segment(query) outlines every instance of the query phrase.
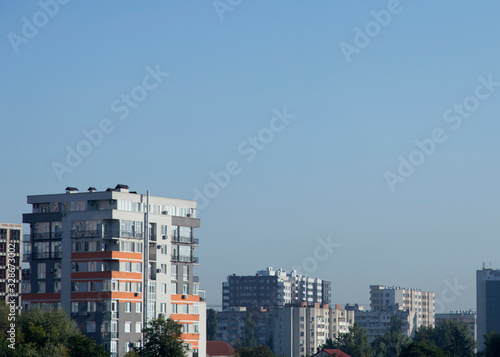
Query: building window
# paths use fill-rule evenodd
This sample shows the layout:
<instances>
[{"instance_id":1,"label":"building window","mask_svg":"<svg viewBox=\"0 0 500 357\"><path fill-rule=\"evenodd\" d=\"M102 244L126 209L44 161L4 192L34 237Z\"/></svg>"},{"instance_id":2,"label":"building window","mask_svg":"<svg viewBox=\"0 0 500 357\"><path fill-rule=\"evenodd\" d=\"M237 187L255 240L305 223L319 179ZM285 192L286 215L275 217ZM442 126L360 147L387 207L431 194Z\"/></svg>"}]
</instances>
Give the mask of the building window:
<instances>
[{"instance_id":1,"label":"building window","mask_svg":"<svg viewBox=\"0 0 500 357\"><path fill-rule=\"evenodd\" d=\"M78 308L78 302L72 302L71 307L71 312L73 312L77 313L79 309Z\"/></svg>"},{"instance_id":2,"label":"building window","mask_svg":"<svg viewBox=\"0 0 500 357\"><path fill-rule=\"evenodd\" d=\"M136 322L135 328L135 332L137 333L141 333L142 327L142 323L138 322Z\"/></svg>"},{"instance_id":3,"label":"building window","mask_svg":"<svg viewBox=\"0 0 500 357\"><path fill-rule=\"evenodd\" d=\"M96 325L95 321L90 321L92 322L87 322L86 325L87 329L87 333L94 333L96 330Z\"/></svg>"},{"instance_id":4,"label":"building window","mask_svg":"<svg viewBox=\"0 0 500 357\"><path fill-rule=\"evenodd\" d=\"M94 301L92 301L87 303L87 311L90 312L96 312L96 302Z\"/></svg>"},{"instance_id":5,"label":"building window","mask_svg":"<svg viewBox=\"0 0 500 357\"><path fill-rule=\"evenodd\" d=\"M193 310L192 313L195 314L199 314L199 303L194 303L192 306Z\"/></svg>"},{"instance_id":6,"label":"building window","mask_svg":"<svg viewBox=\"0 0 500 357\"><path fill-rule=\"evenodd\" d=\"M199 333L199 323L197 322L193 322L193 333Z\"/></svg>"},{"instance_id":7,"label":"building window","mask_svg":"<svg viewBox=\"0 0 500 357\"><path fill-rule=\"evenodd\" d=\"M54 281L54 292L57 293L61 292L61 281Z\"/></svg>"},{"instance_id":8,"label":"building window","mask_svg":"<svg viewBox=\"0 0 500 357\"><path fill-rule=\"evenodd\" d=\"M124 328L124 332L126 333L130 333L131 331L131 322L125 322Z\"/></svg>"},{"instance_id":9,"label":"building window","mask_svg":"<svg viewBox=\"0 0 500 357\"><path fill-rule=\"evenodd\" d=\"M177 314L178 312L178 304L171 304L171 311L172 309L171 313L173 314Z\"/></svg>"},{"instance_id":10,"label":"building window","mask_svg":"<svg viewBox=\"0 0 500 357\"><path fill-rule=\"evenodd\" d=\"M181 305L183 306L183 314L189 314L189 306L190 305L186 304Z\"/></svg>"},{"instance_id":11,"label":"building window","mask_svg":"<svg viewBox=\"0 0 500 357\"><path fill-rule=\"evenodd\" d=\"M89 261L88 264L88 272L93 272L97 271L97 262L95 261Z\"/></svg>"},{"instance_id":12,"label":"building window","mask_svg":"<svg viewBox=\"0 0 500 357\"><path fill-rule=\"evenodd\" d=\"M117 341L111 341L110 344L110 352L112 353L116 353L117 351Z\"/></svg>"},{"instance_id":13,"label":"building window","mask_svg":"<svg viewBox=\"0 0 500 357\"><path fill-rule=\"evenodd\" d=\"M183 267L183 279L184 281L188 281L189 279L189 266L185 265Z\"/></svg>"},{"instance_id":14,"label":"building window","mask_svg":"<svg viewBox=\"0 0 500 357\"><path fill-rule=\"evenodd\" d=\"M193 286L193 295L199 295L199 285L198 283L194 283Z\"/></svg>"},{"instance_id":15,"label":"building window","mask_svg":"<svg viewBox=\"0 0 500 357\"><path fill-rule=\"evenodd\" d=\"M161 294L167 294L167 284L163 283L161 285Z\"/></svg>"},{"instance_id":16,"label":"building window","mask_svg":"<svg viewBox=\"0 0 500 357\"><path fill-rule=\"evenodd\" d=\"M43 281L39 281L38 284L38 293L45 293L46 291L46 283Z\"/></svg>"},{"instance_id":17,"label":"building window","mask_svg":"<svg viewBox=\"0 0 500 357\"><path fill-rule=\"evenodd\" d=\"M131 272L132 270L132 262L125 262L125 271L127 272Z\"/></svg>"},{"instance_id":18,"label":"building window","mask_svg":"<svg viewBox=\"0 0 500 357\"><path fill-rule=\"evenodd\" d=\"M38 279L45 279L46 277L46 263L38 263L37 267L38 271Z\"/></svg>"},{"instance_id":19,"label":"building window","mask_svg":"<svg viewBox=\"0 0 500 357\"><path fill-rule=\"evenodd\" d=\"M88 282L88 291L93 292L91 291L96 291L96 284L97 286L96 282Z\"/></svg>"},{"instance_id":20,"label":"building window","mask_svg":"<svg viewBox=\"0 0 500 357\"><path fill-rule=\"evenodd\" d=\"M167 304L165 303L161 303L161 313L166 314L167 312Z\"/></svg>"},{"instance_id":21,"label":"building window","mask_svg":"<svg viewBox=\"0 0 500 357\"><path fill-rule=\"evenodd\" d=\"M72 282L72 286L71 291L72 291L74 292L79 291L79 282Z\"/></svg>"},{"instance_id":22,"label":"building window","mask_svg":"<svg viewBox=\"0 0 500 357\"><path fill-rule=\"evenodd\" d=\"M140 273L142 273L142 263L136 263L136 271Z\"/></svg>"},{"instance_id":23,"label":"building window","mask_svg":"<svg viewBox=\"0 0 500 357\"><path fill-rule=\"evenodd\" d=\"M57 278L61 278L61 263L57 262L55 263L54 264L54 277Z\"/></svg>"},{"instance_id":24,"label":"building window","mask_svg":"<svg viewBox=\"0 0 500 357\"><path fill-rule=\"evenodd\" d=\"M175 283L171 283L171 294L173 295L177 294L177 284Z\"/></svg>"},{"instance_id":25,"label":"building window","mask_svg":"<svg viewBox=\"0 0 500 357\"><path fill-rule=\"evenodd\" d=\"M136 313L138 313L142 312L142 303L140 302L136 302Z\"/></svg>"},{"instance_id":26,"label":"building window","mask_svg":"<svg viewBox=\"0 0 500 357\"><path fill-rule=\"evenodd\" d=\"M183 284L183 295L188 295L189 293L189 284Z\"/></svg>"},{"instance_id":27,"label":"building window","mask_svg":"<svg viewBox=\"0 0 500 357\"><path fill-rule=\"evenodd\" d=\"M131 311L131 302L126 302L125 305L125 311L126 313L130 313Z\"/></svg>"},{"instance_id":28,"label":"building window","mask_svg":"<svg viewBox=\"0 0 500 357\"><path fill-rule=\"evenodd\" d=\"M161 273L163 274L167 274L167 264L161 264Z\"/></svg>"},{"instance_id":29,"label":"building window","mask_svg":"<svg viewBox=\"0 0 500 357\"><path fill-rule=\"evenodd\" d=\"M177 265L172 265L171 268L171 279L173 280L177 280Z\"/></svg>"}]
</instances>

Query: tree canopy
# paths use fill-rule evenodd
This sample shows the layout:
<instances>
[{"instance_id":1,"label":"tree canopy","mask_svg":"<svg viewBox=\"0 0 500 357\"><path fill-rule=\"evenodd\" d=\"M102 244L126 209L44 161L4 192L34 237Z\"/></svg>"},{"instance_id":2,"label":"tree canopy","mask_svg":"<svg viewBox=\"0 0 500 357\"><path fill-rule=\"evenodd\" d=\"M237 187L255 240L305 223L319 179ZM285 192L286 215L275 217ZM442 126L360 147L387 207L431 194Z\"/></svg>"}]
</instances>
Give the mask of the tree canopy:
<instances>
[{"instance_id":1,"label":"tree canopy","mask_svg":"<svg viewBox=\"0 0 500 357\"><path fill-rule=\"evenodd\" d=\"M166 319L162 316L150 321L148 325L144 330L145 336L145 341L144 346L136 348L135 351L141 357L186 357L186 348L182 339L182 325L169 317Z\"/></svg>"},{"instance_id":2,"label":"tree canopy","mask_svg":"<svg viewBox=\"0 0 500 357\"><path fill-rule=\"evenodd\" d=\"M87 356L105 357L110 355L102 346L97 345L95 341L83 335L73 322L62 309L52 309L48 311L40 309L35 309L28 311L21 315L14 315L15 319L9 320L9 307L2 305L0 308L0 355L8 357L26 356L35 357L49 356L58 357L78 357ZM10 323L15 324L15 343L13 344L7 338L11 336L7 334L11 327Z\"/></svg>"}]
</instances>

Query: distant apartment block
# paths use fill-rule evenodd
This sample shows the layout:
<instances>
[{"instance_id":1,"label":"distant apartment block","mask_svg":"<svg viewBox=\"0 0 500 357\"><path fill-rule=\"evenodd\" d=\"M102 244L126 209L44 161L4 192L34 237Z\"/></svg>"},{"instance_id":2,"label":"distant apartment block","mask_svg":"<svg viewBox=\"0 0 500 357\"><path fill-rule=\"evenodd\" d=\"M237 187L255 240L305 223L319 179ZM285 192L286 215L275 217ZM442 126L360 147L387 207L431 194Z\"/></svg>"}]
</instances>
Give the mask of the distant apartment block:
<instances>
[{"instance_id":1,"label":"distant apartment block","mask_svg":"<svg viewBox=\"0 0 500 357\"><path fill-rule=\"evenodd\" d=\"M104 346L113 357L121 356L142 340L142 329L147 321L160 315L169 316L182 324L184 341L189 348L189 356L205 356L206 338L205 302L200 298L199 279L194 273L194 267L199 264L194 249L200 244L194 230L200 226L200 220L196 216L196 202L192 201L139 194L130 190L125 184L99 192L91 186L87 192L80 192L75 188L67 187L66 193L28 196L28 203L32 205L32 212L23 215L23 222L30 224L29 241L25 242L24 260L29 263L30 269L25 271L26 280L23 286L23 307L27 309L35 307L63 307L76 322L82 332Z\"/></svg>"},{"instance_id":2,"label":"distant apartment block","mask_svg":"<svg viewBox=\"0 0 500 357\"><path fill-rule=\"evenodd\" d=\"M393 316L397 316L403 323L402 329L404 334L407 336L411 336L416 332L415 323L415 313L410 312L409 310L391 309L386 309L382 310L371 311L359 310L355 311L355 321L361 328L365 329L370 343L373 342L378 336L383 335L389 329L391 320Z\"/></svg>"},{"instance_id":3,"label":"distant apartment block","mask_svg":"<svg viewBox=\"0 0 500 357\"><path fill-rule=\"evenodd\" d=\"M254 336L259 345L268 345L272 349L272 338L274 330L274 325L275 313L264 308L233 307L217 313L217 330L216 339L227 343L233 346L237 346L241 343L246 320L250 316L255 322Z\"/></svg>"},{"instance_id":4,"label":"distant apartment block","mask_svg":"<svg viewBox=\"0 0 500 357\"><path fill-rule=\"evenodd\" d=\"M428 326L434 326L435 311L434 304L435 297L433 292L427 292L416 289L389 286L374 285L370 285L370 305L372 311L391 309L407 310L412 314L416 315L411 319L413 323L411 327L412 331L418 329L421 325Z\"/></svg>"},{"instance_id":5,"label":"distant apartment block","mask_svg":"<svg viewBox=\"0 0 500 357\"><path fill-rule=\"evenodd\" d=\"M477 316L477 326L478 348L481 351L484 347L484 335L491 330L500 333L500 270L483 268L482 270L477 270L476 275L476 288Z\"/></svg>"},{"instance_id":6,"label":"distant apartment block","mask_svg":"<svg viewBox=\"0 0 500 357\"><path fill-rule=\"evenodd\" d=\"M477 339L477 315L474 311L470 310L471 311L460 311L447 313L435 314L435 321L436 327L440 323L445 320L452 320L465 323L469 326L469 331L475 342Z\"/></svg>"},{"instance_id":7,"label":"distant apartment block","mask_svg":"<svg viewBox=\"0 0 500 357\"><path fill-rule=\"evenodd\" d=\"M21 250L22 224L0 223L0 301L4 302L19 309L21 308L21 276L22 272L21 263Z\"/></svg>"},{"instance_id":8,"label":"distant apartment block","mask_svg":"<svg viewBox=\"0 0 500 357\"><path fill-rule=\"evenodd\" d=\"M269 267L266 270L258 271L256 275L246 276L238 276L234 274L227 277L227 282L223 283L222 305L224 310L231 307L264 307L283 306L290 304L305 302L310 305L317 303L328 304L331 300L331 282L325 280L312 278L298 274L294 271L288 273L281 269L277 270Z\"/></svg>"},{"instance_id":9,"label":"distant apartment block","mask_svg":"<svg viewBox=\"0 0 500 357\"><path fill-rule=\"evenodd\" d=\"M259 345L269 345L276 356L304 357L316 352L318 347L325 343L327 338L335 338L340 333L346 333L354 323L354 312L342 310L340 305L336 305L332 310L327 304L320 304L308 305L304 302L300 304L289 304L271 309L236 307L217 313L218 326L216 338L233 345L238 345L243 337L246 318L250 315L255 322L255 337Z\"/></svg>"}]
</instances>

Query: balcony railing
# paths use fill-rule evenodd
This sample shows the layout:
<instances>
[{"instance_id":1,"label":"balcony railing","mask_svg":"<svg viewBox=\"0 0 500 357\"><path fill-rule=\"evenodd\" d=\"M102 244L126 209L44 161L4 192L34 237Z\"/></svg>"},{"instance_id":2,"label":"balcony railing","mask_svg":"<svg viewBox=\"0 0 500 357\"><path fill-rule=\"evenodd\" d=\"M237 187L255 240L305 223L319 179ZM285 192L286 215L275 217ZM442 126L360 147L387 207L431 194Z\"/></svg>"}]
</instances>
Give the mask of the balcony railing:
<instances>
[{"instance_id":1,"label":"balcony railing","mask_svg":"<svg viewBox=\"0 0 500 357\"><path fill-rule=\"evenodd\" d=\"M102 338L105 339L117 339L118 337L118 333L116 332L103 332L102 334Z\"/></svg>"},{"instance_id":2,"label":"balcony railing","mask_svg":"<svg viewBox=\"0 0 500 357\"><path fill-rule=\"evenodd\" d=\"M74 238L87 238L102 237L102 231L100 230L88 230L78 231L75 230L71 231L71 237Z\"/></svg>"},{"instance_id":3,"label":"balcony railing","mask_svg":"<svg viewBox=\"0 0 500 357\"><path fill-rule=\"evenodd\" d=\"M171 259L173 262L185 262L198 264L199 262L199 258L197 257L190 256L173 255L172 254Z\"/></svg>"},{"instance_id":4,"label":"balcony railing","mask_svg":"<svg viewBox=\"0 0 500 357\"><path fill-rule=\"evenodd\" d=\"M127 231L105 231L103 235L104 238L131 238L142 239L143 237L143 232Z\"/></svg>"},{"instance_id":5,"label":"balcony railing","mask_svg":"<svg viewBox=\"0 0 500 357\"><path fill-rule=\"evenodd\" d=\"M172 242L176 242L183 243L199 245L199 240L198 238L188 237L183 237L176 236L172 237Z\"/></svg>"},{"instance_id":6,"label":"balcony railing","mask_svg":"<svg viewBox=\"0 0 500 357\"><path fill-rule=\"evenodd\" d=\"M29 261L32 259L58 259L62 258L62 251L52 251L50 252L33 252L30 254L24 254L23 257L23 261Z\"/></svg>"}]
</instances>

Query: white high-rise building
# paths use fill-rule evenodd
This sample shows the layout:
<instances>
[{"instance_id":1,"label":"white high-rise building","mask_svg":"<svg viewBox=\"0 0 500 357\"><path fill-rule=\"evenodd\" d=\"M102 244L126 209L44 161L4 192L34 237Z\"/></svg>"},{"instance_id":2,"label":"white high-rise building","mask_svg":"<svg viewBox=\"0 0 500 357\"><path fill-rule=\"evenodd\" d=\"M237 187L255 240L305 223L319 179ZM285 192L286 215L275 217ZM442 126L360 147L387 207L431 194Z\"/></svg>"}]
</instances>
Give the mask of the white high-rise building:
<instances>
[{"instance_id":1,"label":"white high-rise building","mask_svg":"<svg viewBox=\"0 0 500 357\"><path fill-rule=\"evenodd\" d=\"M83 333L105 346L112 356L120 356L131 349L131 344L142 340L141 331L145 322L160 315L170 316L182 324L184 341L189 347L189 356L205 356L206 334L205 312L206 306L199 294L199 280L193 269L199 262L194 253L199 241L194 232L201 222L196 216L196 202L141 194L130 191L127 185L118 185L102 192L90 187L87 192L80 192L75 188L67 187L66 193L28 196L28 203L32 205L32 213L23 214L23 222L31 225L30 240L25 243L25 259L30 265L30 280L23 283L23 307L62 307L71 315Z\"/></svg>"}]
</instances>

